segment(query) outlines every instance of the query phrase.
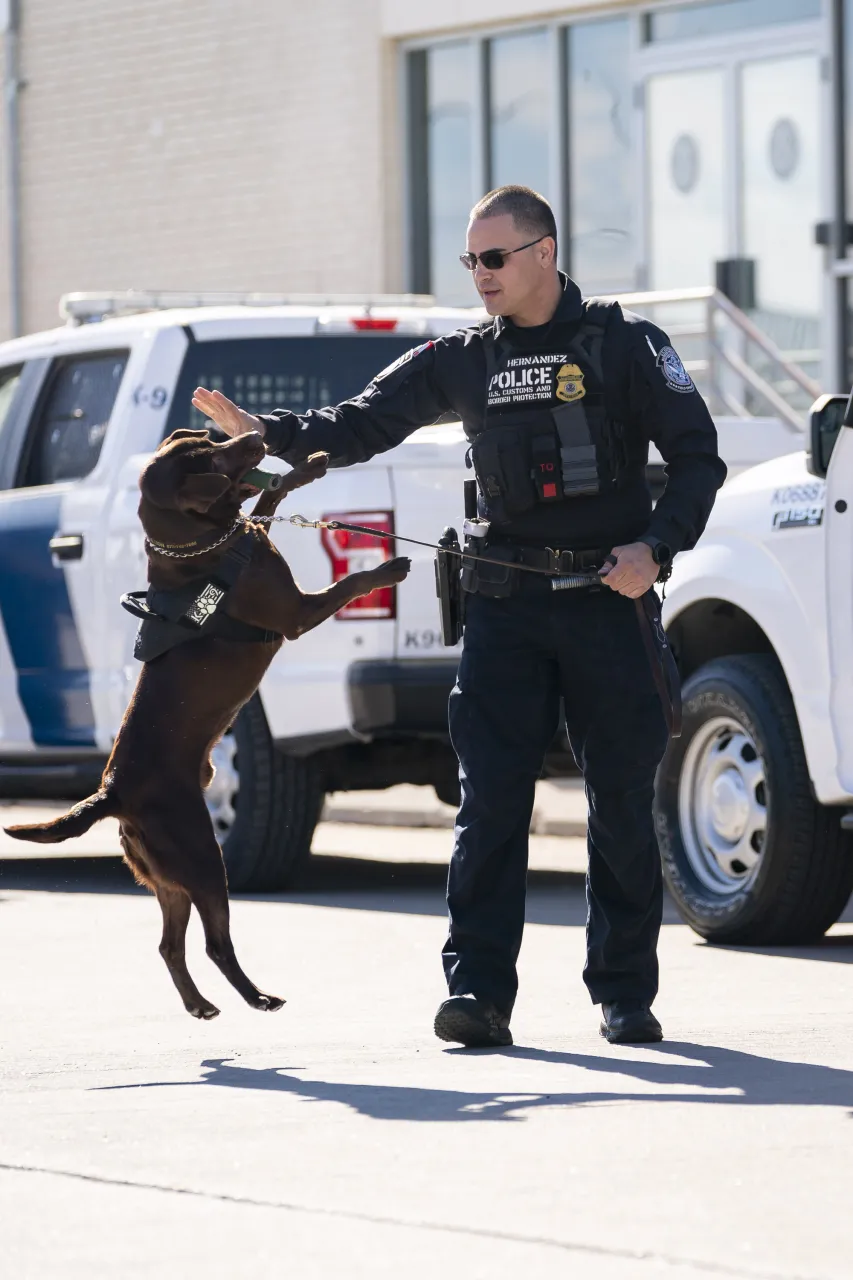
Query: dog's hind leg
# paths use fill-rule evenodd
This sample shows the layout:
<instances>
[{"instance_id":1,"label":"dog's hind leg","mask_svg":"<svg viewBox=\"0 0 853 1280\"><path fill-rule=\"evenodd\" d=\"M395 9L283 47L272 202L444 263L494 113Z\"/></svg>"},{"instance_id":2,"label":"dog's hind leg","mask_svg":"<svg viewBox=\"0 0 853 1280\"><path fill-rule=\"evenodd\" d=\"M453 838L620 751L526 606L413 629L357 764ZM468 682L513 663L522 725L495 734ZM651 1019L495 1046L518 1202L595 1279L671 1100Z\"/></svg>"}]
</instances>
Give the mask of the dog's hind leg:
<instances>
[{"instance_id":1,"label":"dog's hind leg","mask_svg":"<svg viewBox=\"0 0 853 1280\"><path fill-rule=\"evenodd\" d=\"M238 963L230 936L228 895L225 869L210 817L200 793L175 795L168 809L149 809L146 815L144 841L159 897L159 885L163 883L182 890L198 911L203 925L208 955L245 1000L255 1008L270 1011L279 1009L285 1001L261 991L251 982ZM179 983L173 969L172 976Z\"/></svg>"},{"instance_id":2,"label":"dog's hind leg","mask_svg":"<svg viewBox=\"0 0 853 1280\"><path fill-rule=\"evenodd\" d=\"M155 890L163 915L163 934L159 949L171 976L188 1012L194 1017L207 1020L216 1017L220 1011L199 993L187 968L185 956L185 937L191 910L191 900L183 889L158 884Z\"/></svg>"},{"instance_id":3,"label":"dog's hind leg","mask_svg":"<svg viewBox=\"0 0 853 1280\"><path fill-rule=\"evenodd\" d=\"M283 999L263 993L251 982L238 963L230 935L229 902L223 875L222 887L209 885L192 894L192 898L201 918L205 935L207 953L226 978L252 1007L264 1011L277 1011L285 1003Z\"/></svg>"}]
</instances>

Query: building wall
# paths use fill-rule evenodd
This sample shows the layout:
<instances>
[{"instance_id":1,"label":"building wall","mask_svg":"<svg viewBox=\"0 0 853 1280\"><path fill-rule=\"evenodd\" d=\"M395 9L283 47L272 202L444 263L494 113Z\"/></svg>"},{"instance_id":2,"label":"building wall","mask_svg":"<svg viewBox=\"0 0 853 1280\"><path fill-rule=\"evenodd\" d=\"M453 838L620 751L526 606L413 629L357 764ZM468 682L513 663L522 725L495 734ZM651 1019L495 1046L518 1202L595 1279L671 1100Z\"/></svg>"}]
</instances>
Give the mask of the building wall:
<instances>
[{"instance_id":1,"label":"building wall","mask_svg":"<svg viewBox=\"0 0 853 1280\"><path fill-rule=\"evenodd\" d=\"M23 327L26 332L56 323L58 297L67 290L136 288L356 292L400 285L400 233L387 234L389 217L400 223L399 192L386 181L385 147L395 146L396 80L391 50L379 38L379 0L287 0L180 0L73 0L22 0L21 65L26 86L21 95ZM0 336L9 336L5 206L0 276Z\"/></svg>"}]
</instances>

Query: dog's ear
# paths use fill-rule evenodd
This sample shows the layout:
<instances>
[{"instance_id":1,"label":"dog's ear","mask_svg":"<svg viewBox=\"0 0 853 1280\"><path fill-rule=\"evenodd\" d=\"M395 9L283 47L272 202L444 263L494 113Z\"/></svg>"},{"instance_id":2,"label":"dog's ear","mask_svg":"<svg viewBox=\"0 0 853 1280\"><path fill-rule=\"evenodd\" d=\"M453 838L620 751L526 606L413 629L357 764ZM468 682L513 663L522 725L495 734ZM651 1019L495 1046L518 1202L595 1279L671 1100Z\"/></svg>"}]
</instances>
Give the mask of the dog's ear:
<instances>
[{"instance_id":1,"label":"dog's ear","mask_svg":"<svg viewBox=\"0 0 853 1280\"><path fill-rule=\"evenodd\" d=\"M164 448L176 440L187 438L195 438L201 440L210 440L208 429L180 429L175 431L162 441L160 448Z\"/></svg>"},{"instance_id":2,"label":"dog's ear","mask_svg":"<svg viewBox=\"0 0 853 1280\"><path fill-rule=\"evenodd\" d=\"M177 496L177 505L182 510L195 510L205 512L231 487L231 479L219 473L195 473L187 476L179 488Z\"/></svg>"}]
</instances>

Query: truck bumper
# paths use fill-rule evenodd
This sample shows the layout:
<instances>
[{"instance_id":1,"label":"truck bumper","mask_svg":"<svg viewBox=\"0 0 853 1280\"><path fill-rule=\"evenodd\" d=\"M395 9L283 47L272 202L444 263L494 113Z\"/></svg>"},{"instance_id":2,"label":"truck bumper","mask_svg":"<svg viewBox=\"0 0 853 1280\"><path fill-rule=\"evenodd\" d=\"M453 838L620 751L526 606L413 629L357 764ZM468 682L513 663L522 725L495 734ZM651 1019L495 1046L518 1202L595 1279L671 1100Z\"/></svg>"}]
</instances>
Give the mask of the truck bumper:
<instances>
[{"instance_id":1,"label":"truck bumper","mask_svg":"<svg viewBox=\"0 0 853 1280\"><path fill-rule=\"evenodd\" d=\"M447 709L448 697L456 678L458 658L447 660L425 661L367 661L355 663L349 668L347 676L352 728L360 735L392 734L446 737L448 732Z\"/></svg>"}]
</instances>

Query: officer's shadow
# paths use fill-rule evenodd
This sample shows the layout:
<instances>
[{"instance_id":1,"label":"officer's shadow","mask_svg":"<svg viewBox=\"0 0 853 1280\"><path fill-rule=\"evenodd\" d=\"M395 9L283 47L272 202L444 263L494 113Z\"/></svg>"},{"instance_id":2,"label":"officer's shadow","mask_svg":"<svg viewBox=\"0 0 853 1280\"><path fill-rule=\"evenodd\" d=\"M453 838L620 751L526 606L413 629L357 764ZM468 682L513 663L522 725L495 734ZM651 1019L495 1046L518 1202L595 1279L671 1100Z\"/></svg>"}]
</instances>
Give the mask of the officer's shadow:
<instances>
[{"instance_id":1,"label":"officer's shadow","mask_svg":"<svg viewBox=\"0 0 853 1280\"><path fill-rule=\"evenodd\" d=\"M518 1045L504 1050L447 1050L447 1055L501 1056L585 1069L596 1075L615 1077L613 1087L547 1092L471 1092L399 1085L330 1082L292 1074L300 1068L259 1068L237 1065L231 1059L209 1059L200 1063L204 1074L199 1079L112 1086L106 1089L212 1087L257 1090L287 1094L313 1102L335 1102L373 1119L429 1122L521 1120L525 1113L540 1107L567 1107L623 1101L762 1106L827 1106L853 1109L853 1072L837 1068L774 1059L723 1048L670 1041L654 1047L655 1057L630 1057L631 1048L607 1056L545 1050ZM638 1081L653 1088L633 1088L625 1079ZM660 1055L672 1056L673 1061L660 1061Z\"/></svg>"}]
</instances>

